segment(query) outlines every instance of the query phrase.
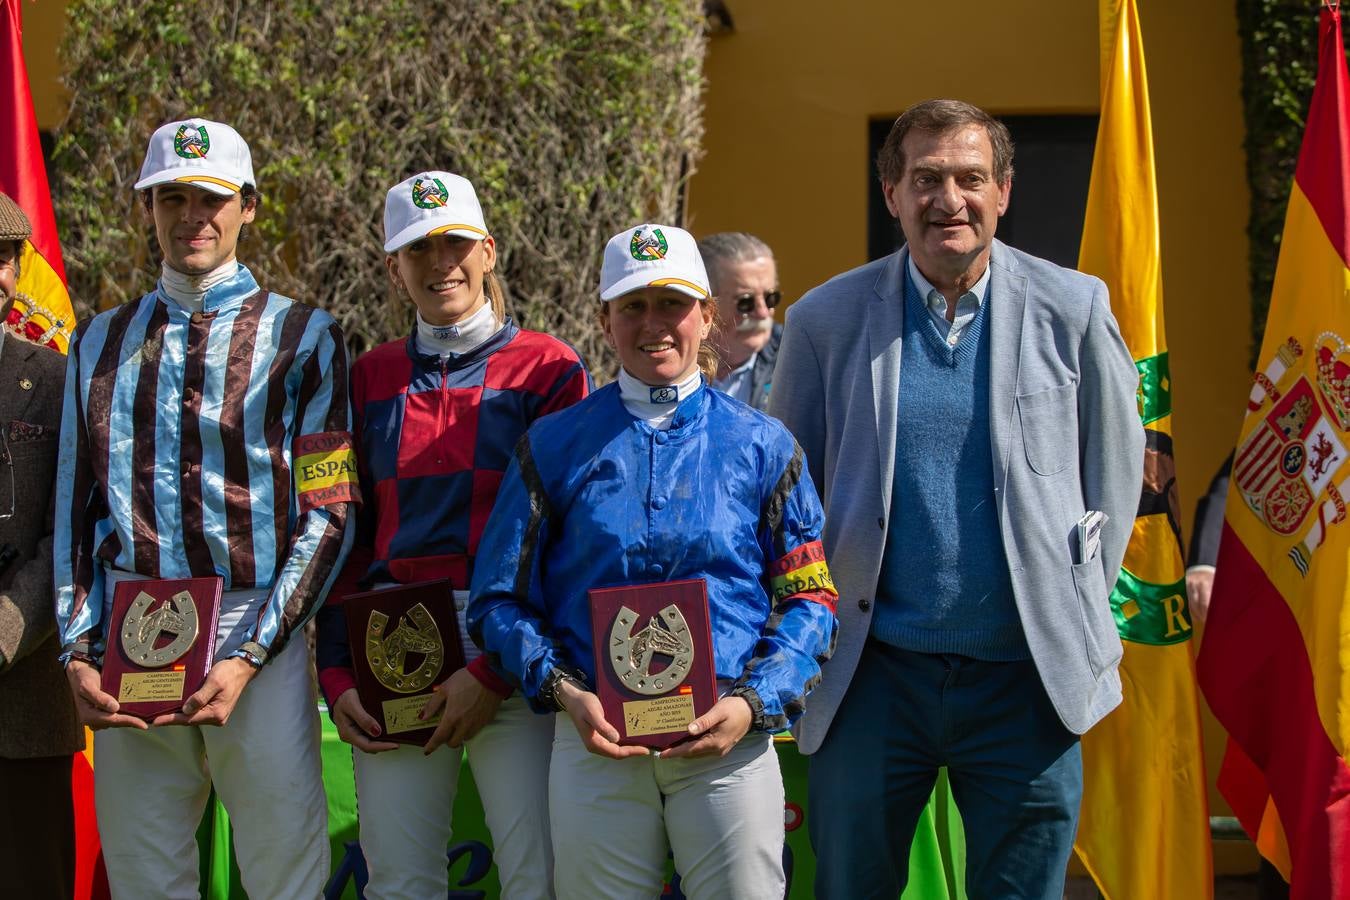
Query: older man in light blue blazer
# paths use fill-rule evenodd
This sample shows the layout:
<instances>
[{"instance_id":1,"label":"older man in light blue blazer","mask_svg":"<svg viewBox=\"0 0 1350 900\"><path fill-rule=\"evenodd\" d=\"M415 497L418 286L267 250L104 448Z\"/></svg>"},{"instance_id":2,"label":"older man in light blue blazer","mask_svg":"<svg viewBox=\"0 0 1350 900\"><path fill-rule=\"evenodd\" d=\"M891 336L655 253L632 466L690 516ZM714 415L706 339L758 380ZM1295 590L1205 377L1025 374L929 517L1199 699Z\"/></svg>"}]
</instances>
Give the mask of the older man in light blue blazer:
<instances>
[{"instance_id":1,"label":"older man in light blue blazer","mask_svg":"<svg viewBox=\"0 0 1350 900\"><path fill-rule=\"evenodd\" d=\"M1120 645L1108 599L1122 561L1140 495L1145 443L1136 401L1137 373L1111 313L1103 282L1009 248L993 238L1011 190L1012 144L1003 125L968 103L940 99L916 105L899 117L877 160L887 205L907 239L904 249L814 288L789 310L770 407L801 442L826 506L825 546L840 597L838 646L797 730L800 748L811 757L808 821L817 857L816 894L824 900L895 896L903 888L912 833L940 766L946 766L967 831L967 889L972 898L1060 898L1083 788L1079 736L1121 701Z\"/></svg>"}]
</instances>

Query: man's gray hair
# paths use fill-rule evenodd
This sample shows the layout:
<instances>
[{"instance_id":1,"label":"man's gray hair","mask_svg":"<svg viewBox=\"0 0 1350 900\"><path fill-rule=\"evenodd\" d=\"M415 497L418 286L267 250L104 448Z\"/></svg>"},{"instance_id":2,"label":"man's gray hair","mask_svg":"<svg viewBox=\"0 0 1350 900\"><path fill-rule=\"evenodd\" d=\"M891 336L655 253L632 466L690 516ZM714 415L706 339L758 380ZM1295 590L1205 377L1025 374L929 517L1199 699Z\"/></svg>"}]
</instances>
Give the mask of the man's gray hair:
<instances>
[{"instance_id":1,"label":"man's gray hair","mask_svg":"<svg viewBox=\"0 0 1350 900\"><path fill-rule=\"evenodd\" d=\"M772 251L766 243L754 235L743 232L721 232L698 239L697 244L705 266L713 293L717 294L719 288L717 283L719 268L722 263L740 263L762 258L774 259Z\"/></svg>"}]
</instances>

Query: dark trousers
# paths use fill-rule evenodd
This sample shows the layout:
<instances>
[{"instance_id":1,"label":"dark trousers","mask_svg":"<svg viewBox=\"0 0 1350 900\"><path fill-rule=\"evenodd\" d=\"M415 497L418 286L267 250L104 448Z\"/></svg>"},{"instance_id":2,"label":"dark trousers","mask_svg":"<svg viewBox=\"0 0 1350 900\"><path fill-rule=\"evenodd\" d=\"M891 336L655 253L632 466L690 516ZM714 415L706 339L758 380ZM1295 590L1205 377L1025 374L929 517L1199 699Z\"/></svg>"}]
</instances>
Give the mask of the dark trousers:
<instances>
[{"instance_id":1,"label":"dark trousers","mask_svg":"<svg viewBox=\"0 0 1350 900\"><path fill-rule=\"evenodd\" d=\"M1082 792L1081 752L1078 737L1065 729L1051 705L1032 661L986 662L960 656L912 653L870 640L825 742L810 761L808 824L817 863L815 893L820 900L893 900L906 885L910 849L917 821L933 789L939 767L948 766L953 795L964 822L967 857L966 889L971 900L1061 899L1065 873L1074 838Z\"/></svg>"},{"instance_id":2,"label":"dark trousers","mask_svg":"<svg viewBox=\"0 0 1350 900\"><path fill-rule=\"evenodd\" d=\"M66 756L30 759L0 759L0 895L22 897L26 900L71 900L74 890L75 849L73 805L71 784L72 756Z\"/></svg>"}]
</instances>

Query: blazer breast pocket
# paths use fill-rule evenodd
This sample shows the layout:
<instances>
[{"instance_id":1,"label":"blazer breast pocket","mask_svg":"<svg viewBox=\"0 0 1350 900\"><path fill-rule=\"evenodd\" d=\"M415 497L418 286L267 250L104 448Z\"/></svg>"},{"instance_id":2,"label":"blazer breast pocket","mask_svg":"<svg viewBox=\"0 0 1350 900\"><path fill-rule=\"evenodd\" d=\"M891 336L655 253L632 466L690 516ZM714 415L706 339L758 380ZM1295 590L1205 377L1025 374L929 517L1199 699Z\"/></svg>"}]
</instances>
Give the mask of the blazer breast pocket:
<instances>
[{"instance_id":1,"label":"blazer breast pocket","mask_svg":"<svg viewBox=\"0 0 1350 900\"><path fill-rule=\"evenodd\" d=\"M6 425L4 435L6 444L12 447L57 439L59 432L59 426L27 422L20 420L12 420Z\"/></svg>"},{"instance_id":2,"label":"blazer breast pocket","mask_svg":"<svg viewBox=\"0 0 1350 900\"><path fill-rule=\"evenodd\" d=\"M47 425L14 420L4 425L2 453L7 454L17 468L23 469L27 464L49 460L54 462L57 454L59 430L55 425Z\"/></svg>"},{"instance_id":3,"label":"blazer breast pocket","mask_svg":"<svg viewBox=\"0 0 1350 900\"><path fill-rule=\"evenodd\" d=\"M1077 427L1076 383L1069 384L1018 396L1016 400L1026 458L1032 470L1043 476L1053 475L1063 470L1076 455L1078 450Z\"/></svg>"}]
</instances>

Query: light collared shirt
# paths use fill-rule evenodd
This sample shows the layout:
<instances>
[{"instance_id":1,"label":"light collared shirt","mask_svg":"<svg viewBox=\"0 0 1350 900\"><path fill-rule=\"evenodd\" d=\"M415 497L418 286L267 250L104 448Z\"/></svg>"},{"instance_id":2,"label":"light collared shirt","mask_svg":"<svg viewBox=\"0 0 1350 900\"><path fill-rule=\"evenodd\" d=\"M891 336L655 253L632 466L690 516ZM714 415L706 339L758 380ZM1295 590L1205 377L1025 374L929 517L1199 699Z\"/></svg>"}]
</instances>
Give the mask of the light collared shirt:
<instances>
[{"instance_id":1,"label":"light collared shirt","mask_svg":"<svg viewBox=\"0 0 1350 900\"><path fill-rule=\"evenodd\" d=\"M731 370L725 377L715 380L713 387L744 403L751 404L752 380L752 370L758 358L758 350L750 356L743 364Z\"/></svg>"},{"instance_id":2,"label":"light collared shirt","mask_svg":"<svg viewBox=\"0 0 1350 900\"><path fill-rule=\"evenodd\" d=\"M951 323L946 319L947 299L921 274L911 254L908 259L908 274L924 301L933 322L949 346L956 346L964 332L977 313L981 304L987 297L990 278L990 269L987 265L984 273L970 289L960 295L957 301L955 315Z\"/></svg>"}]
</instances>

